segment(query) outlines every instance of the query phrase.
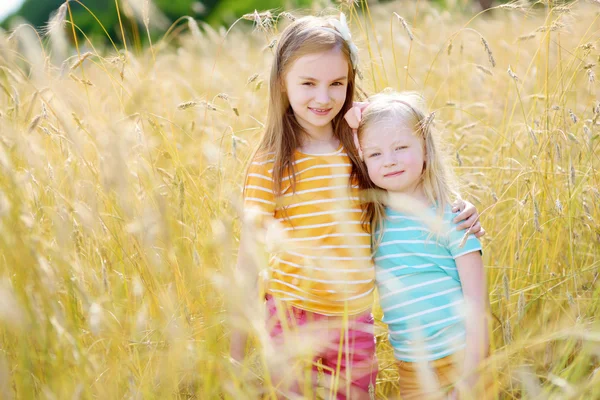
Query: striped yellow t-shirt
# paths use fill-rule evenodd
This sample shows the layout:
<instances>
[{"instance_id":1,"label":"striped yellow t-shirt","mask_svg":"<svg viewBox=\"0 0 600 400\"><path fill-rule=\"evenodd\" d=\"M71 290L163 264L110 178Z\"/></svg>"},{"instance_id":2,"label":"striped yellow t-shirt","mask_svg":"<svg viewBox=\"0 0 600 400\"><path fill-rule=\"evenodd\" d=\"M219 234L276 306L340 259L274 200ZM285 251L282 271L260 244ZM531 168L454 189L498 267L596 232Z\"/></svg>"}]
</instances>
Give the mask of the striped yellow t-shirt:
<instances>
[{"instance_id":1,"label":"striped yellow t-shirt","mask_svg":"<svg viewBox=\"0 0 600 400\"><path fill-rule=\"evenodd\" d=\"M358 188L350 185L351 161L342 147L334 153L310 155L296 151L295 156L295 191L291 187L289 177L282 179L282 197L275 199L273 183L273 154L256 156L249 167L244 189L244 210L252 209L279 222L281 229L278 234L279 245L277 251L270 254L270 265L266 291L275 297L301 309L326 315L358 314L370 309L373 300L374 280L374 267L371 260L370 233L365 231L361 223L361 211Z\"/></svg>"}]
</instances>

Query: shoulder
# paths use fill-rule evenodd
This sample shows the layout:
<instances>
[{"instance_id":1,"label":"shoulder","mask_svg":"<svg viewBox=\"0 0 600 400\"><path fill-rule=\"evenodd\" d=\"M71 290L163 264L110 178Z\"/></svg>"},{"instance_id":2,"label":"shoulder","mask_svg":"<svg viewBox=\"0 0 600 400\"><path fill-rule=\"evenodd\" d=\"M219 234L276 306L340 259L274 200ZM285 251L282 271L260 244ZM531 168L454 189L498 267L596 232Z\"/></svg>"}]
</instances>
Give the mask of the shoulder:
<instances>
[{"instance_id":1,"label":"shoulder","mask_svg":"<svg viewBox=\"0 0 600 400\"><path fill-rule=\"evenodd\" d=\"M463 230L458 230L456 229L459 224L452 220L460 213L453 213L449 205L445 210L443 219L445 232L444 231L443 240L446 246L454 258L461 256L470 252L482 249L480 241L476 238L474 234L466 234L467 231Z\"/></svg>"},{"instance_id":2,"label":"shoulder","mask_svg":"<svg viewBox=\"0 0 600 400\"><path fill-rule=\"evenodd\" d=\"M447 232L451 232L456 230L456 228L459 224L460 223L454 222L454 218L461 212L454 212L453 213L452 208L449 204L444 210L444 212L442 218L443 223L445 228Z\"/></svg>"},{"instance_id":3,"label":"shoulder","mask_svg":"<svg viewBox=\"0 0 600 400\"><path fill-rule=\"evenodd\" d=\"M275 159L275 152L258 151L252 158L250 162L251 165L271 165L274 163Z\"/></svg>"},{"instance_id":4,"label":"shoulder","mask_svg":"<svg viewBox=\"0 0 600 400\"><path fill-rule=\"evenodd\" d=\"M275 153L271 152L257 152L250 161L248 165L248 173L261 173L265 175L271 175L271 173L275 159Z\"/></svg>"}]
</instances>

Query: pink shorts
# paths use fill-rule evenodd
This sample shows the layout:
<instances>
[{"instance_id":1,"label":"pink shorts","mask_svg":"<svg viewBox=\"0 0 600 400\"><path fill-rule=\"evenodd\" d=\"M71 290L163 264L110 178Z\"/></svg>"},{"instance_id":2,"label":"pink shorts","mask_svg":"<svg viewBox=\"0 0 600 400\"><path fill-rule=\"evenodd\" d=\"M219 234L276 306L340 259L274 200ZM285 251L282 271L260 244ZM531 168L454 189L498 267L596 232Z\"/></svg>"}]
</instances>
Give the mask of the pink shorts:
<instances>
[{"instance_id":1,"label":"pink shorts","mask_svg":"<svg viewBox=\"0 0 600 400\"><path fill-rule=\"evenodd\" d=\"M269 316L268 327L271 337L276 344L281 344L285 346L294 346L293 335L316 335L319 345L315 350L312 371L319 371L317 360L321 360L323 374L333 375L337 370L339 361L339 375L342 380L350 381L353 392L357 389L365 393L374 392L378 367L375 351L374 322L372 314L366 313L355 317L350 316L345 328L341 317L332 317L306 311L294 307L286 306L284 302L279 301L267 294L266 301ZM277 306L285 308L285 314L287 318L285 330L278 315ZM339 384L338 388L337 399L346 399L346 384ZM342 353L340 358L340 342L343 337ZM285 337L284 333L290 333L289 337Z\"/></svg>"}]
</instances>

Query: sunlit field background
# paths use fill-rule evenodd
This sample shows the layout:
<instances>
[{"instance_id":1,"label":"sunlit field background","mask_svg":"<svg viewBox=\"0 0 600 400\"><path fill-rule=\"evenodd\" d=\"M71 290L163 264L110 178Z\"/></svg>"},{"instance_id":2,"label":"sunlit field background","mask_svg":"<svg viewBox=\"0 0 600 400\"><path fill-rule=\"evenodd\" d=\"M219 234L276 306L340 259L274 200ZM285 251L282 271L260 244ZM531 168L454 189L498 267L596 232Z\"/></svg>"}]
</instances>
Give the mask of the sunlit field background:
<instances>
[{"instance_id":1,"label":"sunlit field background","mask_svg":"<svg viewBox=\"0 0 600 400\"><path fill-rule=\"evenodd\" d=\"M260 346L266 335L260 300L248 298L245 274L234 272L240 223L241 188L246 163L260 136L266 114L269 70L276 36L290 20L303 14L297 10L273 10L246 16L227 30L204 26L187 17L175 23L167 33L141 50L129 42L122 46L98 48L86 40L72 41L77 25L65 7L52 22L47 36L40 36L28 25L0 35L0 398L41 399L212 399L274 398L275 390L263 372L265 359L275 356ZM425 2L345 2L329 4L347 14L361 57L358 99L389 87L422 91L435 115L436 127L443 131L463 184L462 195L477 206L486 231L484 256L492 311L493 352L483 369L496 377L496 398L600 399L600 172L600 104L598 94L600 4L577 2L560 5L513 3L478 15L462 10L441 11ZM377 398L397 398L397 374L383 325L378 321L379 376L376 389ZM228 358L230 324L246 327L255 336L247 362L240 366ZM143 1L137 13L143 26L151 27L157 15ZM246 318L232 320L227 310L242 312Z\"/></svg>"}]
</instances>

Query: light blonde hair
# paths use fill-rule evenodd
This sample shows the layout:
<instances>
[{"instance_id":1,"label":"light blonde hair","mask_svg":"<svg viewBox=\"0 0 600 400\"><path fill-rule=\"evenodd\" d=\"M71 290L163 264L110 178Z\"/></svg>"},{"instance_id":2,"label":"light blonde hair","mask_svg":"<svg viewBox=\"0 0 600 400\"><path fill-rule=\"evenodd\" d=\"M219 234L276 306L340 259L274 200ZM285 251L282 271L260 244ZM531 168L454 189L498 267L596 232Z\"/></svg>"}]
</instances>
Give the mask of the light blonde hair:
<instances>
[{"instance_id":1,"label":"light blonde hair","mask_svg":"<svg viewBox=\"0 0 600 400\"><path fill-rule=\"evenodd\" d=\"M295 186L294 152L301 146L304 133L302 128L296 119L290 105L285 89L284 77L296 60L305 55L339 49L348 61L348 75L346 97L345 102L340 112L332 120L334 136L341 142L353 165L352 177L365 167L361 164L353 142L351 130L342 118L346 112L352 107L356 72L351 60L351 51L349 45L336 30L332 22L332 17L323 17L307 16L296 20L286 27L279 38L270 74L269 101L267 120L263 137L253 157L269 153L274 153L273 180L276 198L282 195L282 180L289 175L293 191Z\"/></svg>"},{"instance_id":2,"label":"light blonde hair","mask_svg":"<svg viewBox=\"0 0 600 400\"><path fill-rule=\"evenodd\" d=\"M458 195L455 176L448 155L443 149L444 145L439 134L433 127L433 113L427 113L423 97L417 92L403 92L385 91L369 98L369 104L363 111L357 134L360 141L366 129L382 121L389 121L401 125L410 126L414 132L421 140L424 152L424 164L421 178L424 191L429 201L436 206L439 215L443 214L445 209ZM365 176L359 176L358 183L360 188L364 206L363 223L371 223L372 233L381 227L385 214L384 196L372 193L376 190L382 191Z\"/></svg>"}]
</instances>

